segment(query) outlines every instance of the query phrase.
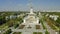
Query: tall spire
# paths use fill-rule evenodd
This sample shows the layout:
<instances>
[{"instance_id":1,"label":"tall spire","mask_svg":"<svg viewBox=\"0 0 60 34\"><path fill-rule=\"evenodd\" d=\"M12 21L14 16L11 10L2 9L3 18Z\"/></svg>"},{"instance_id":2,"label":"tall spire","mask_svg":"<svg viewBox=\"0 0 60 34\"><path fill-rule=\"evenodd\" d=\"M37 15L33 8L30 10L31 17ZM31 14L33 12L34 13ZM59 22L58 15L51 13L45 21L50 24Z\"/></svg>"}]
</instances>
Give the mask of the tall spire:
<instances>
[{"instance_id":1,"label":"tall spire","mask_svg":"<svg viewBox=\"0 0 60 34\"><path fill-rule=\"evenodd\" d=\"M32 1L33 0L29 0L29 1L30 13L33 13Z\"/></svg>"},{"instance_id":2,"label":"tall spire","mask_svg":"<svg viewBox=\"0 0 60 34\"><path fill-rule=\"evenodd\" d=\"M32 0L29 0L29 6L31 10L32 7Z\"/></svg>"}]
</instances>

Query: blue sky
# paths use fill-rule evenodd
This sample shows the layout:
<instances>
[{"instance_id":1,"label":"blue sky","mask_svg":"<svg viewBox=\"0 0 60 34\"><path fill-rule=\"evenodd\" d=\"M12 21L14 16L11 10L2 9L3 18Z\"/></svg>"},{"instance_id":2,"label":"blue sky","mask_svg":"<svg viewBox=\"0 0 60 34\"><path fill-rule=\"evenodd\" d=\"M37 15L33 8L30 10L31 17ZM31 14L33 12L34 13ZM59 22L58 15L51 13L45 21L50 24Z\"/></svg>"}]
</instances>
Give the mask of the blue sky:
<instances>
[{"instance_id":1,"label":"blue sky","mask_svg":"<svg viewBox=\"0 0 60 34\"><path fill-rule=\"evenodd\" d=\"M7 10L11 11L24 10L29 10L29 1L27 0L0 0L0 11L7 11L5 10L9 11ZM60 10L60 0L32 0L33 8L36 10Z\"/></svg>"}]
</instances>

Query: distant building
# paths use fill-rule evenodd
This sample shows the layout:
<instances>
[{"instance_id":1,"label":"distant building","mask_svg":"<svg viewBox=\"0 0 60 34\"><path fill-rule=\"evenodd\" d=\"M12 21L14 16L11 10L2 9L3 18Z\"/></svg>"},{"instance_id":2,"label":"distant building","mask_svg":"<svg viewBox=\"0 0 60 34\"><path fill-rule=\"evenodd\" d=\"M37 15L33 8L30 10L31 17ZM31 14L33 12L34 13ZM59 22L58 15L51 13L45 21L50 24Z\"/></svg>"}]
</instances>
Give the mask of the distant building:
<instances>
[{"instance_id":1,"label":"distant building","mask_svg":"<svg viewBox=\"0 0 60 34\"><path fill-rule=\"evenodd\" d=\"M9 15L11 16L6 16L6 20L11 19L16 19L18 17L15 15Z\"/></svg>"},{"instance_id":2,"label":"distant building","mask_svg":"<svg viewBox=\"0 0 60 34\"><path fill-rule=\"evenodd\" d=\"M55 21L57 20L59 16L57 15L50 15L49 17Z\"/></svg>"}]
</instances>

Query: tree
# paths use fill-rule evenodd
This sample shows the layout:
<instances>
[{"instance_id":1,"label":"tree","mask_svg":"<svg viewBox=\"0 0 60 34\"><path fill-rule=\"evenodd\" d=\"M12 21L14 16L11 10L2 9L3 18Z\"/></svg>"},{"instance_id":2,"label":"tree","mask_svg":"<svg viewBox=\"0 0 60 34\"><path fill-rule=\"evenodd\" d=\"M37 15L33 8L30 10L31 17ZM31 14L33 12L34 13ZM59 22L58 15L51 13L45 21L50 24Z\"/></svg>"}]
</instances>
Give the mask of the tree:
<instances>
[{"instance_id":1,"label":"tree","mask_svg":"<svg viewBox=\"0 0 60 34\"><path fill-rule=\"evenodd\" d=\"M10 28L9 30L8 30L3 34L10 34L12 32Z\"/></svg>"},{"instance_id":2,"label":"tree","mask_svg":"<svg viewBox=\"0 0 60 34\"><path fill-rule=\"evenodd\" d=\"M5 23L6 23L5 17L1 16L0 17L0 25L4 24Z\"/></svg>"},{"instance_id":3,"label":"tree","mask_svg":"<svg viewBox=\"0 0 60 34\"><path fill-rule=\"evenodd\" d=\"M51 34L46 30L45 34Z\"/></svg>"}]
</instances>

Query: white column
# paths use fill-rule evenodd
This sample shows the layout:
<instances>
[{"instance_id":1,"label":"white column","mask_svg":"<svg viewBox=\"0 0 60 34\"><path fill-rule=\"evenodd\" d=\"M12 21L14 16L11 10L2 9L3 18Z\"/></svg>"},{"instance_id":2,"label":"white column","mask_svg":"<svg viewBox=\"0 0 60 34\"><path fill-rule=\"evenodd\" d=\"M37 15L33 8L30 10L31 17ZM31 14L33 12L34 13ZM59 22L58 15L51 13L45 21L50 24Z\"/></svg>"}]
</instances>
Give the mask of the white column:
<instances>
[{"instance_id":1,"label":"white column","mask_svg":"<svg viewBox=\"0 0 60 34\"><path fill-rule=\"evenodd\" d=\"M25 24L25 20L24 18L24 22Z\"/></svg>"},{"instance_id":2,"label":"white column","mask_svg":"<svg viewBox=\"0 0 60 34\"><path fill-rule=\"evenodd\" d=\"M58 34L58 32L55 33Z\"/></svg>"},{"instance_id":3,"label":"white column","mask_svg":"<svg viewBox=\"0 0 60 34\"><path fill-rule=\"evenodd\" d=\"M37 25L39 22L39 20L37 20Z\"/></svg>"},{"instance_id":4,"label":"white column","mask_svg":"<svg viewBox=\"0 0 60 34\"><path fill-rule=\"evenodd\" d=\"M1 34L1 30L0 32Z\"/></svg>"}]
</instances>

